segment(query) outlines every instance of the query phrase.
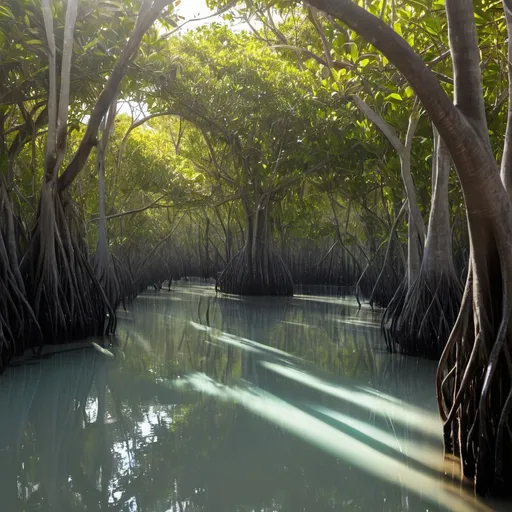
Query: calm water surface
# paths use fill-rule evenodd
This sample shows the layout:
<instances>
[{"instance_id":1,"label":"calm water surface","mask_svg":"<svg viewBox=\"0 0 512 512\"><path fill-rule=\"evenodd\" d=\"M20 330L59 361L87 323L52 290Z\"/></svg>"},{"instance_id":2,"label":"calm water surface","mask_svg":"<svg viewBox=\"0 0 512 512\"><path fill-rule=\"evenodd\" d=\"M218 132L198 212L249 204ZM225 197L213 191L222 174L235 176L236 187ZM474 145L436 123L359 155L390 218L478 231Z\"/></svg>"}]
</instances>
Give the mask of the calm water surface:
<instances>
[{"instance_id":1,"label":"calm water surface","mask_svg":"<svg viewBox=\"0 0 512 512\"><path fill-rule=\"evenodd\" d=\"M214 512L263 511L317 512L337 510L383 511L492 510L460 487L456 463L444 460L434 390L435 363L387 353L380 338L378 314L358 310L353 300L299 296L289 299L216 297L213 288L196 284L179 284L170 292L146 293L120 314L118 334L111 348L114 359L91 348L64 352L34 364L10 368L0 379L0 511L7 511L210 511Z\"/></svg>"}]
</instances>

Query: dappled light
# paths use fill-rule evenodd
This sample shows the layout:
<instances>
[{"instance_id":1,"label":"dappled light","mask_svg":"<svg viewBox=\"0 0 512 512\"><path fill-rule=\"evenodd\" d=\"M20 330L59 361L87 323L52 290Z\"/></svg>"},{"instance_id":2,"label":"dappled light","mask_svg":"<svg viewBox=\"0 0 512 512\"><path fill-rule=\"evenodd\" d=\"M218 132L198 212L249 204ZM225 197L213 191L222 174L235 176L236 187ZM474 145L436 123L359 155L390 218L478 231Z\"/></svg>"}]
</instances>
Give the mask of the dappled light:
<instances>
[{"instance_id":1,"label":"dappled light","mask_svg":"<svg viewBox=\"0 0 512 512\"><path fill-rule=\"evenodd\" d=\"M269 512L511 510L512 506L512 0L0 0L0 510L8 512Z\"/></svg>"},{"instance_id":2,"label":"dappled light","mask_svg":"<svg viewBox=\"0 0 512 512\"><path fill-rule=\"evenodd\" d=\"M396 434L391 434L364 421L359 420L353 417L325 407L312 405L313 409L347 426L376 441L381 444L391 448L395 451L436 471L442 472L444 468L444 462L439 455L439 450L431 445L412 442L405 438L398 437ZM394 432L392 420L389 416L386 419L391 423L390 427Z\"/></svg>"}]
</instances>

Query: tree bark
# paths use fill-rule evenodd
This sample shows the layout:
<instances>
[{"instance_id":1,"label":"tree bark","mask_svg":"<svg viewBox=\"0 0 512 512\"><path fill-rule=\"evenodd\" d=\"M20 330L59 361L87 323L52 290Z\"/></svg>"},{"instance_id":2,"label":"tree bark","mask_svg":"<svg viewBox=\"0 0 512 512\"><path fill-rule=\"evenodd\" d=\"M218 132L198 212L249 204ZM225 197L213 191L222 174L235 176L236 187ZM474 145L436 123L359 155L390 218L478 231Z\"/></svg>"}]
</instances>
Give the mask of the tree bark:
<instances>
[{"instance_id":1,"label":"tree bark","mask_svg":"<svg viewBox=\"0 0 512 512\"><path fill-rule=\"evenodd\" d=\"M448 193L451 159L445 144L434 126L434 143L432 185L432 198L428 229L423 258L423 263L428 273L433 274L441 272L448 272L455 275L453 260L452 240L450 220L450 209Z\"/></svg>"}]
</instances>

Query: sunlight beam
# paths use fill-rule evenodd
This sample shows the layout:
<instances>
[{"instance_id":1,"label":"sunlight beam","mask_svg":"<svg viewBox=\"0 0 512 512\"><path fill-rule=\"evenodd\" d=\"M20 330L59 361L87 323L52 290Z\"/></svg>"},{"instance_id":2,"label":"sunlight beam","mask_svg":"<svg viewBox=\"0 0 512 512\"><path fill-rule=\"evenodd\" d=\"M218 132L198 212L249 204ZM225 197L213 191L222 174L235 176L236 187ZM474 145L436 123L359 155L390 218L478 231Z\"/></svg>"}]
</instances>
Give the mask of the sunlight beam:
<instances>
[{"instance_id":1,"label":"sunlight beam","mask_svg":"<svg viewBox=\"0 0 512 512\"><path fill-rule=\"evenodd\" d=\"M352 390L339 385L334 385L303 371L291 367L261 360L260 364L271 371L324 393L351 403L371 411L376 414L390 419L407 427L413 428L435 438L442 438L442 426L439 418L432 414L422 409L403 402L402 403L392 402L377 395L370 394L365 391Z\"/></svg>"},{"instance_id":2,"label":"sunlight beam","mask_svg":"<svg viewBox=\"0 0 512 512\"><path fill-rule=\"evenodd\" d=\"M258 388L247 389L238 387L228 387L214 381L204 374L194 373L173 383L178 387L190 386L195 390L221 400L237 403L253 413L273 423L336 457L343 459L363 470L389 483L401 486L411 492L425 497L430 501L457 512L478 511L489 511L488 507L478 502L475 498L454 485L441 481L441 474L438 479L422 473L342 432L313 416L281 399Z\"/></svg>"}]
</instances>

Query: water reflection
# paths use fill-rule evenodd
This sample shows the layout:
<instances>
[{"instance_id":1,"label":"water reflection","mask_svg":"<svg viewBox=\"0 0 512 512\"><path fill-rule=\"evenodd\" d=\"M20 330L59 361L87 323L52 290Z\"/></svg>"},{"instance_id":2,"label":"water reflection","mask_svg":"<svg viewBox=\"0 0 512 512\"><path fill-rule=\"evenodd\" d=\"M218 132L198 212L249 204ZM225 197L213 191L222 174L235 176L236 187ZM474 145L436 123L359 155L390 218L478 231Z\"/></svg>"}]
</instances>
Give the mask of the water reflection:
<instances>
[{"instance_id":1,"label":"water reflection","mask_svg":"<svg viewBox=\"0 0 512 512\"><path fill-rule=\"evenodd\" d=\"M94 349L59 354L35 364L10 369L0 379L0 510L13 511L237 511L418 510L482 510L486 509L457 483L443 476L446 467L441 448L440 427L435 408L434 364L386 353L379 337L378 318L369 312L359 312L352 301L318 297L240 299L214 296L213 288L190 284L177 286L172 292L148 293L120 315L118 335L112 348L114 359Z\"/></svg>"}]
</instances>

